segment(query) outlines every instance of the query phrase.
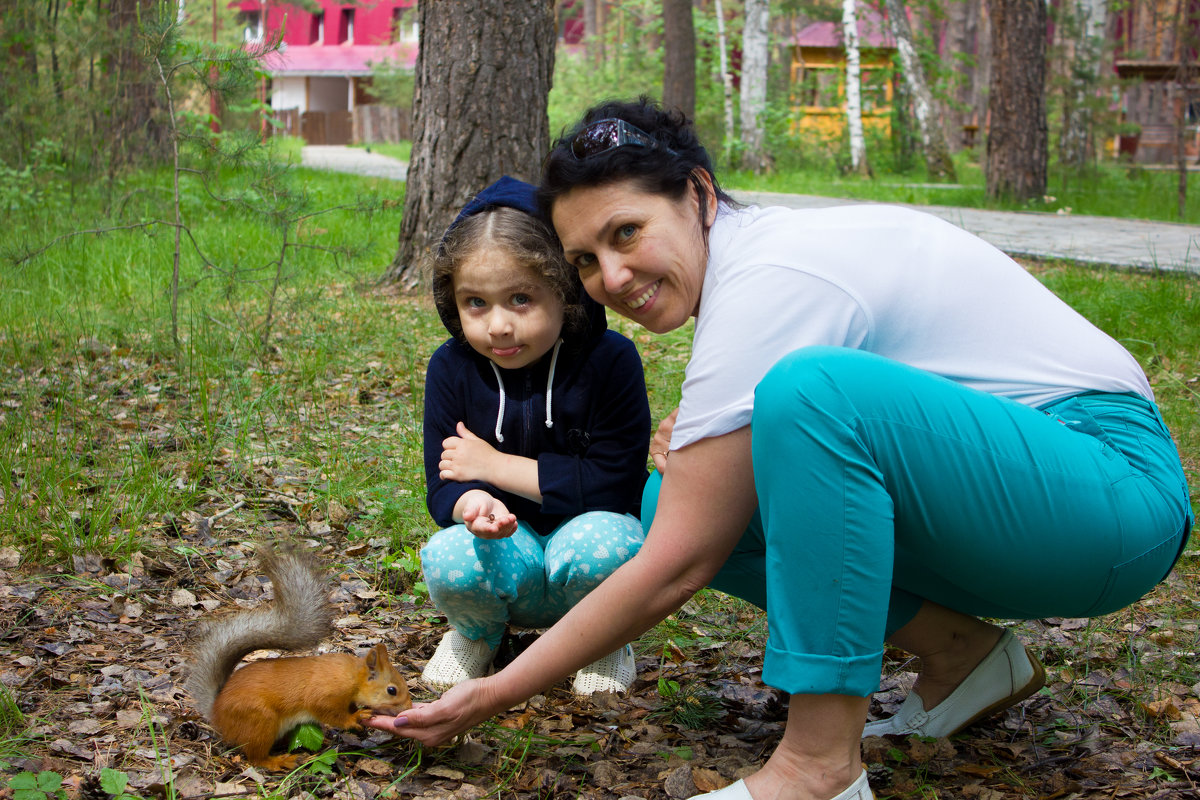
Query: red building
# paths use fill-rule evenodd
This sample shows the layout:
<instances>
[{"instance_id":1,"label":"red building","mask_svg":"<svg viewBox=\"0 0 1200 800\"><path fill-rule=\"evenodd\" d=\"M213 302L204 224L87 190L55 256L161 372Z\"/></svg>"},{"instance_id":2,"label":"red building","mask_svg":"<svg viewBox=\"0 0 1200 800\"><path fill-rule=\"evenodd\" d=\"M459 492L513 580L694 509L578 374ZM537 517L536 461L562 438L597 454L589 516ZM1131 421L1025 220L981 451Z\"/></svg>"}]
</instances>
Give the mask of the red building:
<instances>
[{"instance_id":1,"label":"red building","mask_svg":"<svg viewBox=\"0 0 1200 800\"><path fill-rule=\"evenodd\" d=\"M269 101L290 133L301 134L311 143L345 143L356 137L353 132L354 110L372 102L365 92L374 66L387 61L410 69L414 66L418 47L416 0L369 0L352 4L317 0L320 11L309 11L290 3L267 0L234 0L228 7L235 8L247 42L281 41L279 49L264 56L264 67L271 77L268 89Z\"/></svg>"}]
</instances>

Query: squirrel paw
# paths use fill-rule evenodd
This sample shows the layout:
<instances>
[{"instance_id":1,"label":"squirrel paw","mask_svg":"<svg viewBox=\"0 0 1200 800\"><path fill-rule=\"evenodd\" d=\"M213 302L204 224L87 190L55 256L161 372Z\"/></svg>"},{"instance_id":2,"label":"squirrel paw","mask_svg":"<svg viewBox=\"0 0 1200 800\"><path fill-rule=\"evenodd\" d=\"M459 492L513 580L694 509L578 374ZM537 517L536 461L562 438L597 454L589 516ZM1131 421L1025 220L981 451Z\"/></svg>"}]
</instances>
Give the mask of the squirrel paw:
<instances>
[{"instance_id":1,"label":"squirrel paw","mask_svg":"<svg viewBox=\"0 0 1200 800\"><path fill-rule=\"evenodd\" d=\"M291 771L297 768L301 761L302 755L291 753L269 756L262 759L251 761L251 763L268 771Z\"/></svg>"}]
</instances>

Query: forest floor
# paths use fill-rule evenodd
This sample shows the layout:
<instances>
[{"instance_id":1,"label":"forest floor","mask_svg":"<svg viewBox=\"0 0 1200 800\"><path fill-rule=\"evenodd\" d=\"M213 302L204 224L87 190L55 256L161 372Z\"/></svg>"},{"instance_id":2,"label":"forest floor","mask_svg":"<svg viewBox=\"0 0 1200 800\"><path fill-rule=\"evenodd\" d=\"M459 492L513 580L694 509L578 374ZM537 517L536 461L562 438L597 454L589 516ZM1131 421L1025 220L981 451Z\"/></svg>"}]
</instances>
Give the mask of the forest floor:
<instances>
[{"instance_id":1,"label":"forest floor","mask_svg":"<svg viewBox=\"0 0 1200 800\"><path fill-rule=\"evenodd\" d=\"M376 731L327 732L325 755L287 776L262 774L216 738L182 689L189 632L202 617L264 602L271 590L254 566L252 542L284 539L312 548L329 567L337 630L329 649L357 652L384 641L418 701L434 697L418 680L445 627L385 537L361 534L371 504L329 503L326 464L274 456L245 460L218 448L197 467L182 420L201 419L181 405L196 400L169 388L187 382L133 345L96 346L17 375L16 367L0 366L0 407L48 414L59 386L74 386L96 426L86 441L109 452L153 452L157 472L172 476L199 467L206 477L189 512L154 514L136 534L137 551L114 557L77 549L74 557L53 560L23 544L0 546L0 681L20 712L0 706L0 773L32 772L62 776L71 796L102 800L96 781L106 768L126 775L132 797L191 798L299 794L356 798L588 798L596 800L683 798L720 787L758 768L779 741L788 699L760 682L765 623L759 611L707 590L638 642L638 680L628 695L576 698L565 682L446 747L426 750ZM1047 667L1047 687L1023 703L950 739L867 739L862 751L877 798L1008 800L1200 798L1200 677L1197 672L1200 553L1192 550L1154 593L1122 612L1097 619L1051 619L1015 624L1014 630ZM383 449L396 425L392 396L411 391L412 377L384 363L366 371L318 376L321 408L308 422L341 442L379 430ZM904 653L888 651L872 718L895 712L915 675ZM109 485L93 476L86 451L70 481L102 503ZM261 436L276 443L312 435L271 427L275 418L263 414ZM277 398L299 395L270 364L257 378L279 384ZM0 800L42 800L55 793L21 794L0 784ZM42 498L28 497L48 522L55 511ZM79 519L77 535L87 541L86 520ZM30 456L19 470L38 468ZM14 468L13 486L26 478Z\"/></svg>"}]
</instances>

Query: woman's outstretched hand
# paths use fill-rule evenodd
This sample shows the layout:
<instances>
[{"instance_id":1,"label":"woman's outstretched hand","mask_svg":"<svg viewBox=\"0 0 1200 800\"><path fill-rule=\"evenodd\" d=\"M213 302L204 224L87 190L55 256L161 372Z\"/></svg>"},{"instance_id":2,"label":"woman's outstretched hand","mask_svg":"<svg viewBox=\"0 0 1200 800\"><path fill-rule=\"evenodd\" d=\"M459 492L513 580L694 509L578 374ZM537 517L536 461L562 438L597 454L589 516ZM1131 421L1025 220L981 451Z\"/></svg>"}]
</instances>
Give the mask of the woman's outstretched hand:
<instances>
[{"instance_id":1,"label":"woman's outstretched hand","mask_svg":"<svg viewBox=\"0 0 1200 800\"><path fill-rule=\"evenodd\" d=\"M434 746L443 744L481 722L504 710L496 707L496 702L486 687L487 679L476 679L463 682L449 689L438 699L430 703L417 704L395 717L375 716L366 722L368 726L404 737L414 739L425 745Z\"/></svg>"}]
</instances>

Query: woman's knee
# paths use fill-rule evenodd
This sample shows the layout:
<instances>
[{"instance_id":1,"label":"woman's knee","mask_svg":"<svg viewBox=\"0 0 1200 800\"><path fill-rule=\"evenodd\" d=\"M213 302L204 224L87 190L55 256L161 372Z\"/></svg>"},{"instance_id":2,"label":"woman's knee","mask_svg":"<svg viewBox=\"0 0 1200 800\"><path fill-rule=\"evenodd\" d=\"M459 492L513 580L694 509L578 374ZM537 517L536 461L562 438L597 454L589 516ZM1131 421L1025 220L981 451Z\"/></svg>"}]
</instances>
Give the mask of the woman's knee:
<instances>
[{"instance_id":1,"label":"woman's knee","mask_svg":"<svg viewBox=\"0 0 1200 800\"><path fill-rule=\"evenodd\" d=\"M878 380L865 378L888 363L886 359L856 349L825 346L810 346L791 352L773 365L756 387L754 420L756 424L770 423L775 414L791 419L797 407L824 408L851 406L860 387L878 392L880 384Z\"/></svg>"}]
</instances>

